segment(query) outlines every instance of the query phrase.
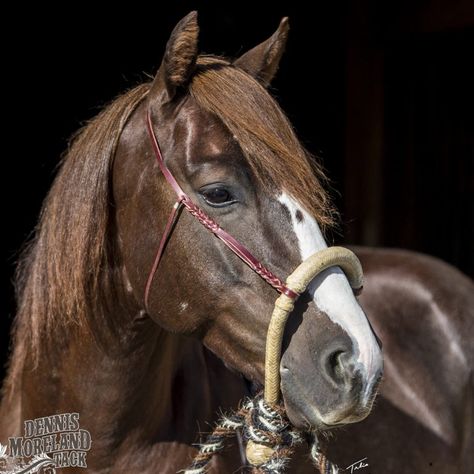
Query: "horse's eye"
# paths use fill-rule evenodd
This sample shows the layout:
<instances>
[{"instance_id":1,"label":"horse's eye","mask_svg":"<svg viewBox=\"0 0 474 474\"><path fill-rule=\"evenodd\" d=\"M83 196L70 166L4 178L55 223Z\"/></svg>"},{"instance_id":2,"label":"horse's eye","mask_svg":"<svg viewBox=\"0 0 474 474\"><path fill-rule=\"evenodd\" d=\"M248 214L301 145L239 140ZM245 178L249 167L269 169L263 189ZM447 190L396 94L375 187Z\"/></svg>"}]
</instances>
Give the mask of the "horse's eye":
<instances>
[{"instance_id":1,"label":"horse's eye","mask_svg":"<svg viewBox=\"0 0 474 474\"><path fill-rule=\"evenodd\" d=\"M208 204L215 207L219 207L231 204L235 201L230 192L226 189L222 187L215 186L207 188L201 191L201 193L205 200Z\"/></svg>"}]
</instances>

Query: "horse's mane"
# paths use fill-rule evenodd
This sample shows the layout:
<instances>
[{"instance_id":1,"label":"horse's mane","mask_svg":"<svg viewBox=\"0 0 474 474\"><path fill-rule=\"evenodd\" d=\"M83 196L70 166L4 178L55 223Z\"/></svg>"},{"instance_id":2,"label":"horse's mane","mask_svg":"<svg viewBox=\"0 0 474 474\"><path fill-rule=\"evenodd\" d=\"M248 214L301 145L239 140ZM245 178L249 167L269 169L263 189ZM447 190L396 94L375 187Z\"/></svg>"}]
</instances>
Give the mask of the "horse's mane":
<instances>
[{"instance_id":1,"label":"horse's mane","mask_svg":"<svg viewBox=\"0 0 474 474\"><path fill-rule=\"evenodd\" d=\"M26 246L17 268L16 285L18 308L13 331L13 352L9 373L11 379L21 368L25 355L30 349L35 357L41 347L49 347L50 340L57 342L70 331L80 328L94 328L100 325L113 331L119 322L116 315L107 312L107 304L114 289L110 282L110 273L114 266L112 241L109 237L112 213L111 169L116 148L122 131L129 117L148 92L150 84L143 84L124 94L114 101L74 136L60 166L59 171L44 203L33 240Z\"/></svg>"},{"instance_id":2,"label":"horse's mane","mask_svg":"<svg viewBox=\"0 0 474 474\"><path fill-rule=\"evenodd\" d=\"M52 346L62 334L78 329L86 329L95 335L113 333L122 322L106 308L115 291L111 276L115 270L113 239L109 232L113 225L111 171L116 148L122 131L131 114L148 93L149 84L143 84L118 98L78 133L73 140L44 204L34 238L23 254L17 273L17 291L18 309L13 336L14 348L9 374L9 386L20 372L26 352L38 355L41 347ZM320 168L311 161L308 154L301 145L286 117L272 97L255 79L221 58L202 56L197 60L196 71L186 92L202 107L217 116L237 139L254 173L272 193L284 189L298 200L324 227L332 223L332 207L323 186L326 180Z\"/></svg>"}]
</instances>

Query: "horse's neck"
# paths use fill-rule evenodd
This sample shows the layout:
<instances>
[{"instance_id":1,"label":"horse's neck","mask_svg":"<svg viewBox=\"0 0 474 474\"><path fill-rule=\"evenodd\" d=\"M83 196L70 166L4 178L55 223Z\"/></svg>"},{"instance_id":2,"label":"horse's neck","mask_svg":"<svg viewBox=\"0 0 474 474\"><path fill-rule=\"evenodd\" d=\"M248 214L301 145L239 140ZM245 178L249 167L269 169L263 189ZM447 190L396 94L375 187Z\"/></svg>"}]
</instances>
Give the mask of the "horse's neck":
<instances>
[{"instance_id":1,"label":"horse's neck","mask_svg":"<svg viewBox=\"0 0 474 474\"><path fill-rule=\"evenodd\" d=\"M89 337L73 338L66 345L67 349L52 362L40 361L38 368L33 372L26 368L23 375L22 388L23 395L22 418L27 419L67 412L79 412L81 427L90 431L95 447L88 457L97 468L109 466L111 461L121 456L125 446L146 446L149 450L165 443L170 456L170 443L183 451L198 440L199 429L206 430L220 408L235 407L243 393L244 385L240 378L230 373L217 358L208 352L198 340L170 334L162 330L149 319L136 324L130 335L124 339L120 352L113 355L105 355Z\"/></svg>"}]
</instances>

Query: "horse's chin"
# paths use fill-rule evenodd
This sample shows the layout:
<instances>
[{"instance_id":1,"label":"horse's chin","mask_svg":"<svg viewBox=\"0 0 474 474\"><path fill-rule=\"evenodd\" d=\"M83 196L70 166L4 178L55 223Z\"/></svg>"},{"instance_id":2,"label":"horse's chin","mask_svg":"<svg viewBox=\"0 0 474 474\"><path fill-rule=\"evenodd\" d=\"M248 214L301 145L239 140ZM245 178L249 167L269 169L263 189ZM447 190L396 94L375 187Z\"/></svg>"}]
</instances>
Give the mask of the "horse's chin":
<instances>
[{"instance_id":1,"label":"horse's chin","mask_svg":"<svg viewBox=\"0 0 474 474\"><path fill-rule=\"evenodd\" d=\"M290 404L285 402L285 406L288 417L293 426L304 431L322 431L329 430L349 424L361 421L367 417L371 411L371 407L362 407L354 411L349 415L345 409L341 414L337 411L332 412L322 415L315 406L307 405L300 407L294 407Z\"/></svg>"},{"instance_id":2,"label":"horse's chin","mask_svg":"<svg viewBox=\"0 0 474 474\"><path fill-rule=\"evenodd\" d=\"M377 393L379 383L377 382L370 396L363 400L356 398L340 407L334 409L326 413L322 413L316 404L301 396L301 393L292 393L291 389L284 390L284 402L287 415L292 425L298 429L306 431L322 431L329 430L350 424L359 422L366 418L371 412Z\"/></svg>"},{"instance_id":3,"label":"horse's chin","mask_svg":"<svg viewBox=\"0 0 474 474\"><path fill-rule=\"evenodd\" d=\"M282 383L282 391L285 408L288 418L292 425L296 428L303 431L324 431L333 429L364 420L371 412L381 381L382 377L379 377L371 386L370 393L360 394L360 397L355 396L351 401L347 400L343 407L336 408L326 413L322 413L315 402L311 401L308 397L303 397L303 390L298 390L294 384L288 385ZM245 382L248 397L253 397L264 390L262 383L247 378L244 374L240 373Z\"/></svg>"}]
</instances>

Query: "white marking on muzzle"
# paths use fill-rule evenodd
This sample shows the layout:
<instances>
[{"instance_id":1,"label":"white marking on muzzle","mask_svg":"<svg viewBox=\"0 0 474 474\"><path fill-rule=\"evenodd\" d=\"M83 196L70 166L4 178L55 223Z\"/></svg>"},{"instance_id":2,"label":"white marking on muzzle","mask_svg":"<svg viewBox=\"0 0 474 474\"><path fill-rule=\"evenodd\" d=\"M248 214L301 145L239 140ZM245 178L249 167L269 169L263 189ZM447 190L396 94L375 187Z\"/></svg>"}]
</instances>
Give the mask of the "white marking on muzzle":
<instances>
[{"instance_id":1,"label":"white marking on muzzle","mask_svg":"<svg viewBox=\"0 0 474 474\"><path fill-rule=\"evenodd\" d=\"M379 374L382 367L382 358L381 351L368 322L365 314L354 296L351 288L345 275L339 267L334 267L324 271L314 279L308 287L308 291L312 294L315 305L322 311L335 323L341 326L353 342L356 359L367 378L366 390L370 389L372 379ZM298 240L299 249L302 260L327 247L319 226L314 218L309 215L293 198L284 193L277 199L289 210L294 231ZM302 219L298 219L297 213L301 213Z\"/></svg>"}]
</instances>

